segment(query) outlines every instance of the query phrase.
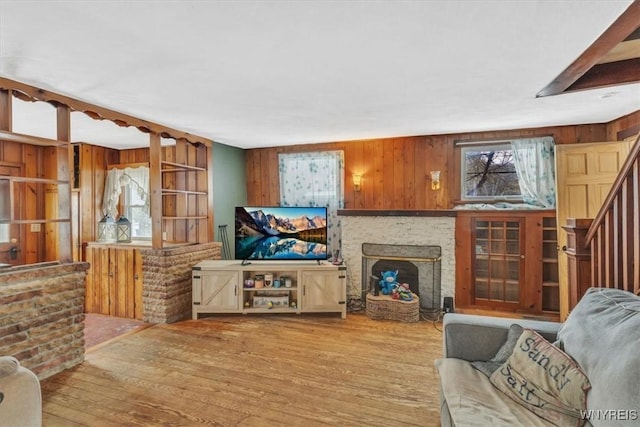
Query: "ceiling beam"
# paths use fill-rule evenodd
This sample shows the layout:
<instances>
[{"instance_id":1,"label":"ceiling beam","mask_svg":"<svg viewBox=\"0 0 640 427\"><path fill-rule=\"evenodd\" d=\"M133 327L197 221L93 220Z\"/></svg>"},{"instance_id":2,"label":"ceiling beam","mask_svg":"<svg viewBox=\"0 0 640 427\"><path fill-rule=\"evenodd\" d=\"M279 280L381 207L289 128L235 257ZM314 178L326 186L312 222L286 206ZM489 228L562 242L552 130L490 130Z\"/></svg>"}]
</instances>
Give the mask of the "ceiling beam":
<instances>
[{"instance_id":1,"label":"ceiling beam","mask_svg":"<svg viewBox=\"0 0 640 427\"><path fill-rule=\"evenodd\" d=\"M640 58L635 58L622 61L600 64L594 66L567 89L566 91L575 91L589 89L597 87L603 87L631 83L640 81Z\"/></svg>"},{"instance_id":2,"label":"ceiling beam","mask_svg":"<svg viewBox=\"0 0 640 427\"><path fill-rule=\"evenodd\" d=\"M635 0L598 39L579 57L570 65L557 77L537 94L536 97L540 97L556 95L566 91L584 75L598 63L600 59L628 37L639 27L640 8L640 0ZM640 76L636 75L636 81L640 80Z\"/></svg>"},{"instance_id":3,"label":"ceiling beam","mask_svg":"<svg viewBox=\"0 0 640 427\"><path fill-rule=\"evenodd\" d=\"M68 106L71 110L85 113L90 117L97 120L108 120L113 122L119 126L127 127L132 126L145 133L154 133L159 135L164 138L183 139L195 144L199 143L211 147L213 142L212 140L194 135L152 122L144 120L122 113L42 89L6 78L0 77L0 89L4 89L12 92L14 96L27 101L43 101L48 102L56 106L63 105Z\"/></svg>"}]
</instances>

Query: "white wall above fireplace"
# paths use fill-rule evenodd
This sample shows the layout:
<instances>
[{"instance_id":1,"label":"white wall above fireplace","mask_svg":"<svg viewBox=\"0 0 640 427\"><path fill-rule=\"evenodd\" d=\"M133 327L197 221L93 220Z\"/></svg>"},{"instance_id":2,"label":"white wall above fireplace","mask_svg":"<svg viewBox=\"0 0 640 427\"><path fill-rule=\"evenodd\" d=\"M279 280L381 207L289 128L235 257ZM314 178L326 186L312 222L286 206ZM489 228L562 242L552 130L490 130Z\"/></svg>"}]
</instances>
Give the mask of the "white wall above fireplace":
<instances>
[{"instance_id":1,"label":"white wall above fireplace","mask_svg":"<svg viewBox=\"0 0 640 427\"><path fill-rule=\"evenodd\" d=\"M454 297L455 291L455 217L449 216L444 217L424 216L370 216L358 216L346 215L340 216L342 228L342 255L347 268L348 296L359 298L362 294L362 243L371 243L406 245L436 245L442 247L441 280L441 299L447 296Z\"/></svg>"}]
</instances>

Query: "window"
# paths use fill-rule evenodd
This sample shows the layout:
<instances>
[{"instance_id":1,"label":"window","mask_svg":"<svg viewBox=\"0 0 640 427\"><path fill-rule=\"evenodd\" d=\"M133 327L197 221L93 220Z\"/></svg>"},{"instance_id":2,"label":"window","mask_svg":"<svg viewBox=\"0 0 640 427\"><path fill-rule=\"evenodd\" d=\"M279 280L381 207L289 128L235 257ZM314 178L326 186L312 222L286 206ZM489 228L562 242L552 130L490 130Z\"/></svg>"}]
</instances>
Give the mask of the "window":
<instances>
[{"instance_id":1,"label":"window","mask_svg":"<svg viewBox=\"0 0 640 427\"><path fill-rule=\"evenodd\" d=\"M472 144L463 147L461 153L462 167L461 192L463 200L482 199L505 199L521 200L522 196L517 174L513 150L510 143L492 144Z\"/></svg>"},{"instance_id":2,"label":"window","mask_svg":"<svg viewBox=\"0 0 640 427\"><path fill-rule=\"evenodd\" d=\"M138 239L150 239L152 235L151 230L152 221L145 206L145 202L140 196L136 190L134 185L129 184L122 187L124 195L124 204L123 209L124 215L131 223L131 237Z\"/></svg>"},{"instance_id":3,"label":"window","mask_svg":"<svg viewBox=\"0 0 640 427\"><path fill-rule=\"evenodd\" d=\"M328 253L340 250L341 240L341 230L337 210L343 208L344 204L343 190L344 174L343 151L326 151L324 152L287 153L279 153L280 194L281 198L280 202L281 206L293 206L297 207L316 206L324 206L328 207L327 229Z\"/></svg>"}]
</instances>

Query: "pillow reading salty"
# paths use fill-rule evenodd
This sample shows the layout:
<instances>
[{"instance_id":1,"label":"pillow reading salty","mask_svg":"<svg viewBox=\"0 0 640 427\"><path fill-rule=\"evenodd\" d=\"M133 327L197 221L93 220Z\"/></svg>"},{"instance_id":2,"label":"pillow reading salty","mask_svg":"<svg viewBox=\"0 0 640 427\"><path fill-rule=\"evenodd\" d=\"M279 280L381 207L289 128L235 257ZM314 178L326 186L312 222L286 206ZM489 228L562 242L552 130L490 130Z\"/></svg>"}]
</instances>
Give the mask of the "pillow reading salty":
<instances>
[{"instance_id":1,"label":"pillow reading salty","mask_svg":"<svg viewBox=\"0 0 640 427\"><path fill-rule=\"evenodd\" d=\"M471 365L489 377L493 374L493 372L501 366L508 358L512 353L518 339L524 330L523 327L517 324L511 324L508 331L507 339L505 342L490 361L475 361L471 362Z\"/></svg>"},{"instance_id":2,"label":"pillow reading salty","mask_svg":"<svg viewBox=\"0 0 640 427\"><path fill-rule=\"evenodd\" d=\"M495 387L542 418L557 425L571 425L580 426L585 421L581 418L580 411L586 410L586 395L591 386L587 377L577 363L568 355L547 341L533 330L525 329L519 338L512 354L502 366L491 375L490 380Z\"/></svg>"}]
</instances>

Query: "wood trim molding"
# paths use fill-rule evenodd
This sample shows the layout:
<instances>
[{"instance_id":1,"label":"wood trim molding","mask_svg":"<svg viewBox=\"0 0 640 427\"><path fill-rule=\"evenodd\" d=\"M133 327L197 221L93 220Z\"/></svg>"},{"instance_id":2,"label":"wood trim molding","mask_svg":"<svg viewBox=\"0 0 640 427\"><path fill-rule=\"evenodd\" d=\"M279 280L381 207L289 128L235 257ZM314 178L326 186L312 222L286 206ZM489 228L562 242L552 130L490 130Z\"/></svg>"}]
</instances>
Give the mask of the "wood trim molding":
<instances>
[{"instance_id":1,"label":"wood trim molding","mask_svg":"<svg viewBox=\"0 0 640 427\"><path fill-rule=\"evenodd\" d=\"M97 120L109 120L119 126L127 127L132 126L145 133L155 133L164 138L180 139L184 139L192 143L198 143L210 147L213 141L152 122L144 120L106 108L95 105L23 83L0 77L0 89L9 90L18 98L27 101L43 101L48 102L55 106L64 105L70 108L70 110L82 112L86 114L90 117Z\"/></svg>"},{"instance_id":2,"label":"wood trim molding","mask_svg":"<svg viewBox=\"0 0 640 427\"><path fill-rule=\"evenodd\" d=\"M638 18L640 15L640 0L635 0L597 40L590 46L586 49L584 53L571 64L557 77L537 94L536 97L540 97L556 95L566 91L576 82L587 73L609 52L619 43L623 41L639 27ZM636 74L636 82L638 79Z\"/></svg>"}]
</instances>

